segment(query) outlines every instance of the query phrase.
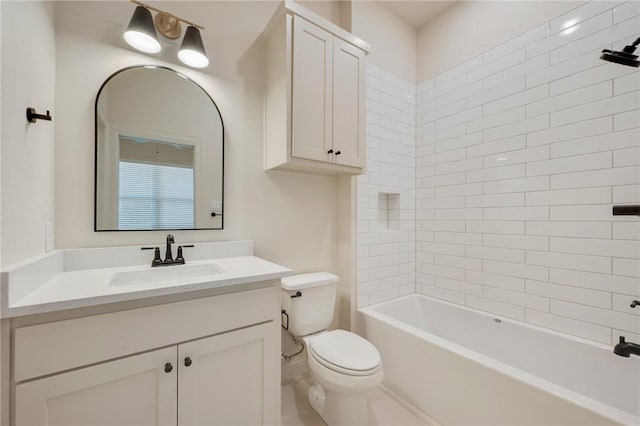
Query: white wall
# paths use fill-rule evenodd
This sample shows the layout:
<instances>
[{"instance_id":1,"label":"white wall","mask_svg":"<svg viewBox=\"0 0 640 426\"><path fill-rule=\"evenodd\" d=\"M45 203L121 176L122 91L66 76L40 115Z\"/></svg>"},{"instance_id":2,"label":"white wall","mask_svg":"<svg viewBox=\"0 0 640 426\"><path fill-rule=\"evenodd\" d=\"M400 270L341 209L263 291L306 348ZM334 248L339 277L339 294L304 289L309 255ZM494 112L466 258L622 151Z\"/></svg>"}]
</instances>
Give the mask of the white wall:
<instances>
[{"instance_id":1,"label":"white wall","mask_svg":"<svg viewBox=\"0 0 640 426\"><path fill-rule=\"evenodd\" d=\"M486 51L515 37L528 30L581 5L583 1L461 1L452 6L419 29L417 33L417 82L421 82Z\"/></svg>"},{"instance_id":2,"label":"white wall","mask_svg":"<svg viewBox=\"0 0 640 426\"><path fill-rule=\"evenodd\" d=\"M351 1L351 25L350 32L371 44L371 52L368 58L369 62L411 83L416 83L416 30L398 17L376 2L372 1Z\"/></svg>"},{"instance_id":3,"label":"white wall","mask_svg":"<svg viewBox=\"0 0 640 426\"><path fill-rule=\"evenodd\" d=\"M54 173L53 169L54 129L58 119L54 104L55 68L56 50L54 28L54 4L49 2L22 2L2 1L1 35L2 41L2 71L1 75L2 95L1 164L1 231L0 266L5 267L24 259L43 253L45 249L45 222L54 220ZM39 114L50 109L54 122L40 121L34 124L27 124L25 113L27 107L34 107Z\"/></svg>"},{"instance_id":4,"label":"white wall","mask_svg":"<svg viewBox=\"0 0 640 426\"><path fill-rule=\"evenodd\" d=\"M158 56L146 56L132 51L121 39L134 7L128 2L62 2L57 4L57 48L56 109L60 112L56 129L56 220L58 248L163 244L164 232L93 232L93 159L94 153L93 106L98 89L106 77L118 69L135 64L164 64L186 74L205 88L220 108L225 128L225 214L223 231L176 231L176 242L245 239L254 239L257 255L290 267L298 272L317 270L337 271L337 179L262 171L263 113L263 47L259 35L278 4L270 2L175 2L162 5L179 16L207 16L206 29L202 34L212 64L202 72L176 65L175 53L179 44L165 44L166 49Z\"/></svg>"},{"instance_id":5,"label":"white wall","mask_svg":"<svg viewBox=\"0 0 640 426\"><path fill-rule=\"evenodd\" d=\"M336 0L302 0L298 2L306 8L339 26L342 24L342 15L341 4L344 1Z\"/></svg>"},{"instance_id":6,"label":"white wall","mask_svg":"<svg viewBox=\"0 0 640 426\"><path fill-rule=\"evenodd\" d=\"M361 307L415 292L415 116L415 85L370 63L367 69L367 157L366 174L357 177L357 305Z\"/></svg>"},{"instance_id":7,"label":"white wall","mask_svg":"<svg viewBox=\"0 0 640 426\"><path fill-rule=\"evenodd\" d=\"M357 239L356 306L364 306L386 300L415 291L415 172L415 106L416 30L376 2L353 1L341 5L344 26L354 34L370 43L371 51L367 59L367 158L366 173L357 177L356 226ZM390 220L379 219L386 214L391 214Z\"/></svg>"},{"instance_id":8,"label":"white wall","mask_svg":"<svg viewBox=\"0 0 640 426\"><path fill-rule=\"evenodd\" d=\"M417 196L417 289L422 293L603 343L614 344L622 334L635 341L640 339L640 311L629 308L631 301L640 297L640 222L637 217L612 217L612 204L640 203L640 72L635 68L599 61L601 48L620 48L637 38L640 25L640 2L591 2L536 27L524 28L519 36L471 58L418 85ZM575 18L581 23L562 32L563 23Z\"/></svg>"}]
</instances>

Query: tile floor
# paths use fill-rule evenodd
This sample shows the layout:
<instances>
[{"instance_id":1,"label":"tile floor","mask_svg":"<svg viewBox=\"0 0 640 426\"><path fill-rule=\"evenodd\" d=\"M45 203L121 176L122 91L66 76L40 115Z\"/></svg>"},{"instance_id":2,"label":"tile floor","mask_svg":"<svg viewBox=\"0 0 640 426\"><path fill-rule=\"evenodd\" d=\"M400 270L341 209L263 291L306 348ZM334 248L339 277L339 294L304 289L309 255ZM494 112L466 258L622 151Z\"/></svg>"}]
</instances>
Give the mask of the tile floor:
<instances>
[{"instance_id":1,"label":"tile floor","mask_svg":"<svg viewBox=\"0 0 640 426\"><path fill-rule=\"evenodd\" d=\"M369 398L370 408L370 421L368 426L438 426L437 422L418 410L407 402L401 399L383 386L379 386ZM281 411L282 419L282 426L326 426L318 414L312 409L307 400L307 392L311 383L305 378L287 380L282 383Z\"/></svg>"}]
</instances>

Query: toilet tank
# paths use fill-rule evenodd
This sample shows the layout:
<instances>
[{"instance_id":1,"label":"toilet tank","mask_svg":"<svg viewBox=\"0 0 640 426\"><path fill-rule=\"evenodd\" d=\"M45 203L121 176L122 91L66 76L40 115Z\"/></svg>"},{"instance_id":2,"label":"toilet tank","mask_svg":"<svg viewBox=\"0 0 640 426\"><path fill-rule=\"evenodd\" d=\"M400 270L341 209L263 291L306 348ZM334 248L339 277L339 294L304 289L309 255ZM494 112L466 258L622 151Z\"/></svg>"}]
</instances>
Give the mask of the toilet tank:
<instances>
[{"instance_id":1,"label":"toilet tank","mask_svg":"<svg viewBox=\"0 0 640 426\"><path fill-rule=\"evenodd\" d=\"M327 329L333 318L337 288L339 279L336 275L325 272L317 272L284 277L281 282L282 306L289 318L289 331L296 336L303 336ZM284 326L287 320L283 317Z\"/></svg>"}]
</instances>

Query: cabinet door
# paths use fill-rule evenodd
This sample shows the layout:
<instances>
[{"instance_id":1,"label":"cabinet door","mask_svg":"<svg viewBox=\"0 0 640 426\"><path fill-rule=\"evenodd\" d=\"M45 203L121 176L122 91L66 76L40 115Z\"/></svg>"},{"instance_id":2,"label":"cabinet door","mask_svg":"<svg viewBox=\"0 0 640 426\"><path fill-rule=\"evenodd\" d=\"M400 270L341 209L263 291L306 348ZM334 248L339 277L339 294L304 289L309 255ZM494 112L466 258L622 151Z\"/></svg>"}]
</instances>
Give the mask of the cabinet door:
<instances>
[{"instance_id":1,"label":"cabinet door","mask_svg":"<svg viewBox=\"0 0 640 426\"><path fill-rule=\"evenodd\" d=\"M279 425L280 401L279 335L274 322L263 324L184 344L178 347L178 358L180 372L178 380L178 409L180 426L203 425Z\"/></svg>"},{"instance_id":2,"label":"cabinet door","mask_svg":"<svg viewBox=\"0 0 640 426\"><path fill-rule=\"evenodd\" d=\"M19 426L28 425L70 426L159 425L176 425L177 409L176 385L177 379L176 356L176 347L172 347L96 365L22 384L16 386L15 424ZM165 363L171 363L171 371L165 372Z\"/></svg>"},{"instance_id":3,"label":"cabinet door","mask_svg":"<svg viewBox=\"0 0 640 426\"><path fill-rule=\"evenodd\" d=\"M366 127L365 108L365 56L363 51L337 38L334 41L333 107L333 137L334 163L357 167L365 167L365 151L366 147L365 136Z\"/></svg>"},{"instance_id":4,"label":"cabinet door","mask_svg":"<svg viewBox=\"0 0 640 426\"><path fill-rule=\"evenodd\" d=\"M333 36L324 30L297 16L293 20L292 103L292 156L307 159L327 162L331 162L333 155L327 153L332 147L332 102Z\"/></svg>"}]
</instances>

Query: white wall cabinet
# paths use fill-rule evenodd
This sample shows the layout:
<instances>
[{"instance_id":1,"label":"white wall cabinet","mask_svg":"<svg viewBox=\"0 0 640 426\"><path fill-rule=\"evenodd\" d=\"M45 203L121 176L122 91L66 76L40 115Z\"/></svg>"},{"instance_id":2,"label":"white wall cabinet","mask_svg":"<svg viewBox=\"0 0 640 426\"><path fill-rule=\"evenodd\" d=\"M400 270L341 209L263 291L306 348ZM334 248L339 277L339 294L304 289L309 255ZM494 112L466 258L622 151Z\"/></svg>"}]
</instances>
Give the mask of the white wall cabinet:
<instances>
[{"instance_id":1,"label":"white wall cabinet","mask_svg":"<svg viewBox=\"0 0 640 426\"><path fill-rule=\"evenodd\" d=\"M280 169L331 174L361 174L366 163L365 70L368 44L322 18L293 3L285 2L280 11L276 14L265 32L267 51L267 85L265 105L266 112L265 159L265 169Z\"/></svg>"},{"instance_id":2,"label":"white wall cabinet","mask_svg":"<svg viewBox=\"0 0 640 426\"><path fill-rule=\"evenodd\" d=\"M298 17L294 17L293 50L292 130L292 156L294 157L331 163L332 156L327 153L332 147L333 65L333 36L328 32Z\"/></svg>"},{"instance_id":3,"label":"white wall cabinet","mask_svg":"<svg viewBox=\"0 0 640 426\"><path fill-rule=\"evenodd\" d=\"M70 346L85 354L74 359L73 351L64 365L52 361L45 366L30 366L37 358L28 360L15 371L19 381L15 384L14 425L21 426L171 425L176 426L217 425L277 425L280 421L280 355L279 308L276 287L271 287L226 295L42 324L26 327L15 334L17 353L27 350L39 350L38 345L46 346L50 357L57 358ZM94 350L99 340L117 348L109 357L131 351L128 341L140 340L138 329L146 336L147 351L102 361L105 350ZM226 311L216 314L218 305L227 306L239 318L225 319ZM49 345L39 337L45 334L59 345ZM208 316L201 315L207 307L212 311ZM140 318L157 321L140 324ZM102 332L103 328L114 330L111 334ZM252 313L243 315L245 309Z\"/></svg>"},{"instance_id":4,"label":"white wall cabinet","mask_svg":"<svg viewBox=\"0 0 640 426\"><path fill-rule=\"evenodd\" d=\"M366 120L365 116L366 102L366 87L365 56L363 51L337 38L334 38L333 51L333 118L332 122L333 128L333 162L342 165L364 168L366 159Z\"/></svg>"}]
</instances>

